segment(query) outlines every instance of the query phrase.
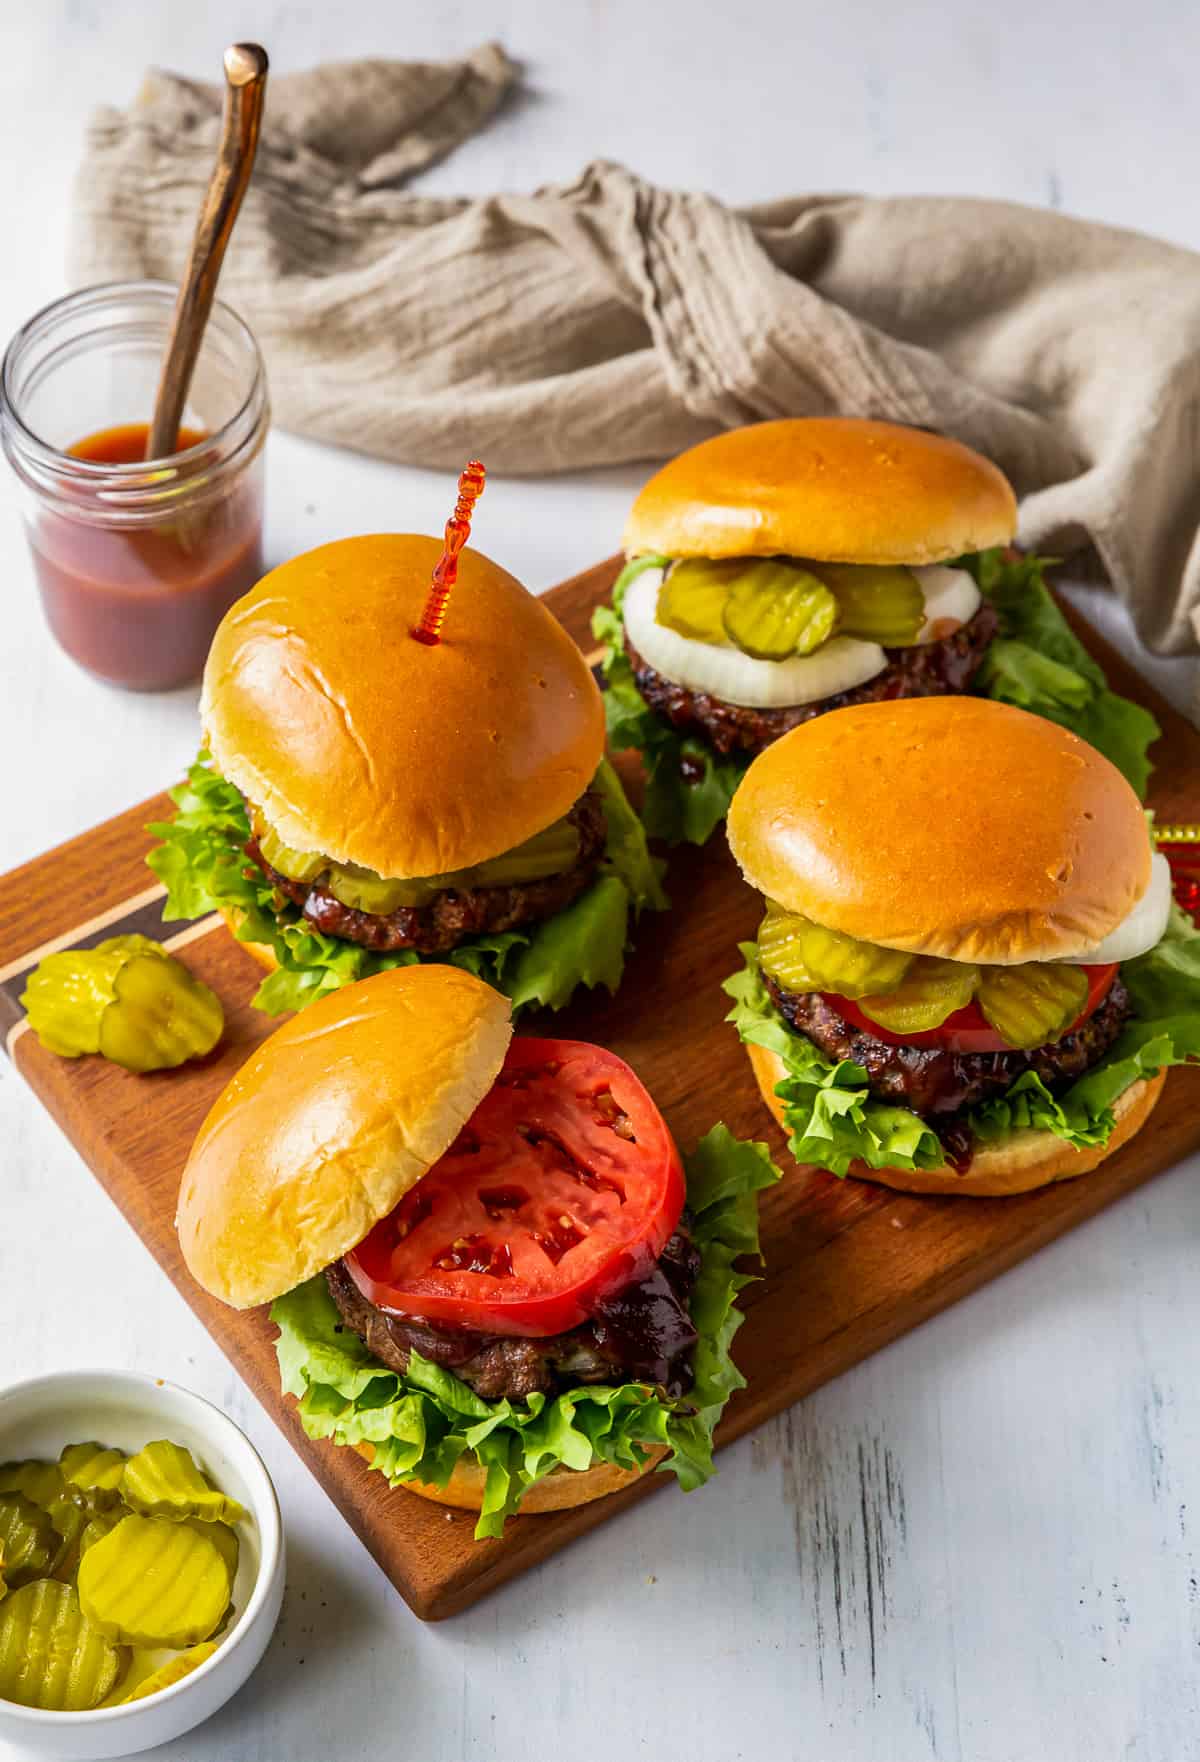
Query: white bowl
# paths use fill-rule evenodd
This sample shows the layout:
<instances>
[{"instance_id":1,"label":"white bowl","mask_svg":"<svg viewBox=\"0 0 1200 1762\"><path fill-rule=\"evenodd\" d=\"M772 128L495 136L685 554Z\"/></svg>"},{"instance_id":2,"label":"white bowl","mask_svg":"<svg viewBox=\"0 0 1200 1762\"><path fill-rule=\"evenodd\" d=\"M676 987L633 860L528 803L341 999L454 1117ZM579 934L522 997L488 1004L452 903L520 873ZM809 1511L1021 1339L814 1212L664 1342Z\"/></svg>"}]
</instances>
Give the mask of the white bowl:
<instances>
[{"instance_id":1,"label":"white bowl","mask_svg":"<svg viewBox=\"0 0 1200 1762\"><path fill-rule=\"evenodd\" d=\"M66 1443L95 1440L131 1453L153 1439L166 1438L187 1448L222 1490L245 1506L249 1519L238 1527L241 1548L234 1590L235 1615L211 1658L172 1687L130 1704L87 1712L57 1712L28 1708L0 1699L0 1735L23 1755L86 1762L129 1755L180 1736L208 1718L241 1687L262 1658L279 1616L285 1577L285 1555L278 1504L271 1480L257 1452L233 1422L207 1401L170 1382L130 1373L100 1370L62 1372L0 1389L0 1462L28 1458L56 1458Z\"/></svg>"}]
</instances>

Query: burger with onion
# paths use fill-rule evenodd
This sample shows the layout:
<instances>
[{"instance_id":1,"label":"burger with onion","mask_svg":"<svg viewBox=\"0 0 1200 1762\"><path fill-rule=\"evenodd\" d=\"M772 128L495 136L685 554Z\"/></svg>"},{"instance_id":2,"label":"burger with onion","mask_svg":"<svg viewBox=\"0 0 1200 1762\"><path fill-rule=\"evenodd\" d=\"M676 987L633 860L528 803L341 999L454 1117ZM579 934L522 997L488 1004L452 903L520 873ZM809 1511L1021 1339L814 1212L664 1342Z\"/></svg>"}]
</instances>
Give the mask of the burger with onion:
<instances>
[{"instance_id":1,"label":"burger with onion","mask_svg":"<svg viewBox=\"0 0 1200 1762\"><path fill-rule=\"evenodd\" d=\"M278 567L229 611L216 633L205 671L201 708L206 749L175 797L177 818L151 827L161 841L147 860L167 886L166 918L196 917L217 909L270 973L255 1001L273 1013L299 1007L341 984L406 962L449 961L498 985L515 1004L560 1007L579 984L617 986L634 915L666 904L641 828L605 755L602 697L578 649L546 608L505 571L478 552L464 549L440 640L431 647L413 637L443 547L433 538L409 534L360 537L324 546Z\"/></svg>"},{"instance_id":2,"label":"burger with onion","mask_svg":"<svg viewBox=\"0 0 1200 1762\"><path fill-rule=\"evenodd\" d=\"M744 946L745 968L725 985L759 1085L799 1164L927 1193L1010 1194L1088 1173L1140 1129L1159 1097L1166 1069L1200 1055L1200 934L1173 901L1169 865L1154 849L1140 803L1116 767L1075 735L1029 713L983 699L930 699L846 706L788 733L753 762L733 800L727 829L733 855L766 904L757 942Z\"/></svg>"},{"instance_id":3,"label":"burger with onion","mask_svg":"<svg viewBox=\"0 0 1200 1762\"><path fill-rule=\"evenodd\" d=\"M1148 775L1146 749L1159 730L1146 711L1109 691L1101 669L1075 639L1045 586L1041 560L1011 552L1017 506L1009 483L994 465L959 442L919 429L860 419L803 418L766 422L718 435L672 460L646 485L634 504L625 532L626 566L617 580L612 606L596 613L594 631L605 643L606 704L612 745L640 749L649 775L645 822L652 836L703 843L722 818L749 762L776 738L828 711L855 704L971 692L1024 707L1075 731L1113 759L1141 795Z\"/></svg>"},{"instance_id":4,"label":"burger with onion","mask_svg":"<svg viewBox=\"0 0 1200 1762\"><path fill-rule=\"evenodd\" d=\"M757 1191L779 1177L763 1146L740 1143L719 1125L684 1159L648 1092L621 1058L585 1042L513 1038L507 1000L452 965L392 970L322 999L273 1033L230 1082L199 1131L181 1182L177 1223L185 1263L204 1289L239 1309L271 1302L281 1376L309 1435L357 1448L390 1481L438 1502L480 1512L478 1536L499 1534L508 1515L577 1506L627 1485L655 1464L671 1469L688 1490L712 1473L712 1430L740 1376L728 1353L737 1325L738 1255L757 1252Z\"/></svg>"}]
</instances>

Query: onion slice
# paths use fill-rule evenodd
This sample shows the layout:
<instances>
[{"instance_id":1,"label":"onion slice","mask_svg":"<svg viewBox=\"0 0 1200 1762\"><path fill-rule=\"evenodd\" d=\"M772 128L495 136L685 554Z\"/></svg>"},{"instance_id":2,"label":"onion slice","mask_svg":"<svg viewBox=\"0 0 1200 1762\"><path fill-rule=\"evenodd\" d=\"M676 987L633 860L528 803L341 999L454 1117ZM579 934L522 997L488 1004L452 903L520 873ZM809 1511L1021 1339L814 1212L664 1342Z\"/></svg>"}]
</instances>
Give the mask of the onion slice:
<instances>
[{"instance_id":1,"label":"onion slice","mask_svg":"<svg viewBox=\"0 0 1200 1762\"><path fill-rule=\"evenodd\" d=\"M1166 930L1173 897L1171 869L1167 860L1159 851L1152 855L1150 879L1146 890L1125 918L1095 947L1068 959L1088 964L1104 964L1130 960L1156 946Z\"/></svg>"},{"instance_id":2,"label":"onion slice","mask_svg":"<svg viewBox=\"0 0 1200 1762\"><path fill-rule=\"evenodd\" d=\"M950 635L973 617L981 602L980 591L968 571L936 564L913 569L925 601L925 622L914 641L918 646Z\"/></svg>"}]
</instances>

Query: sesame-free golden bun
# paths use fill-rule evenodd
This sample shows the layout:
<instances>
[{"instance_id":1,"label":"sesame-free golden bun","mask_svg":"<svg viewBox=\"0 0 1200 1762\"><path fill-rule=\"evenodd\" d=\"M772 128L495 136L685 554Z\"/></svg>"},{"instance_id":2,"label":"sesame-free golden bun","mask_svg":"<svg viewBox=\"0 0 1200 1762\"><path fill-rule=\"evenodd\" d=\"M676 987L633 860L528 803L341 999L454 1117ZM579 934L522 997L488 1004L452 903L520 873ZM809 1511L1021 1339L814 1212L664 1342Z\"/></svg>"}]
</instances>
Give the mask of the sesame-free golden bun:
<instances>
[{"instance_id":1,"label":"sesame-free golden bun","mask_svg":"<svg viewBox=\"0 0 1200 1762\"><path fill-rule=\"evenodd\" d=\"M1047 1131L1024 1127L995 1145L977 1145L965 1173L958 1173L949 1162L934 1170L874 1169L859 1160L850 1165L850 1175L903 1191L973 1197L1010 1196L1087 1174L1122 1148L1143 1127L1159 1098L1166 1074L1162 1072L1134 1083L1113 1102L1115 1125L1106 1145L1076 1149ZM783 1060L776 1052L751 1044L746 1047L758 1086L769 1110L785 1131L784 1104L775 1091L787 1074ZM817 1165L800 1165L802 1172L817 1172Z\"/></svg>"},{"instance_id":2,"label":"sesame-free golden bun","mask_svg":"<svg viewBox=\"0 0 1200 1762\"><path fill-rule=\"evenodd\" d=\"M814 417L768 421L728 431L701 443L668 462L644 487L631 510L624 536L626 554L660 553L673 558L791 555L832 562L925 565L1010 542L1016 529L1016 502L1010 484L995 465L963 444L921 429L867 419Z\"/></svg>"},{"instance_id":3,"label":"sesame-free golden bun","mask_svg":"<svg viewBox=\"0 0 1200 1762\"><path fill-rule=\"evenodd\" d=\"M604 715L601 695L580 652L548 610L509 574L476 550L464 549L439 644L430 647L412 639L443 547L436 538L409 533L351 538L317 548L274 570L228 611L216 633L205 670L200 714L216 767L255 805L287 846L367 868L389 878L436 875L485 861L525 841L564 814L588 787L604 752Z\"/></svg>"},{"instance_id":4,"label":"sesame-free golden bun","mask_svg":"<svg viewBox=\"0 0 1200 1762\"><path fill-rule=\"evenodd\" d=\"M662 1446L652 1450L644 1469L628 1469L599 1461L583 1471L559 1466L531 1485L520 1503L519 1516L538 1515L580 1506L624 1489L642 1479L667 1452ZM403 1489L439 1505L467 1511L482 1511L488 1468L470 1455L460 1458L446 1486L412 1480L402 1482ZM373 1458L373 1447L368 1443L353 1446L369 1463Z\"/></svg>"},{"instance_id":5,"label":"sesame-free golden bun","mask_svg":"<svg viewBox=\"0 0 1200 1762\"><path fill-rule=\"evenodd\" d=\"M227 1085L200 1128L183 1174L176 1221L184 1260L199 1285L235 1308L268 1302L327 1267L357 1245L442 1156L495 1082L511 1039L508 1001L477 978L447 964L414 964L375 975L324 997L271 1034Z\"/></svg>"},{"instance_id":6,"label":"sesame-free golden bun","mask_svg":"<svg viewBox=\"0 0 1200 1762\"><path fill-rule=\"evenodd\" d=\"M748 882L779 905L852 937L901 950L968 962L1001 963L1084 958L1125 918L1150 885L1151 849L1141 805L1129 784L1110 762L1084 741L1045 719L988 699L946 696L850 705L809 721L770 745L753 761L733 799L727 822L728 843Z\"/></svg>"}]
</instances>

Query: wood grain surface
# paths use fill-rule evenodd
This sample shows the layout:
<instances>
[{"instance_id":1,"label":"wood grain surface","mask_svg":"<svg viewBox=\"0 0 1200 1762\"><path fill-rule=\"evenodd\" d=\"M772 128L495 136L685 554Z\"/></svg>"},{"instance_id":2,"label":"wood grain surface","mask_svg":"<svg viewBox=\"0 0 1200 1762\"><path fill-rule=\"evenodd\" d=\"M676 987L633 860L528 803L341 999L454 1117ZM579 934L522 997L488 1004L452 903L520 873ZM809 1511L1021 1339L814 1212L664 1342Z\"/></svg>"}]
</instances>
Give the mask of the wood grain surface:
<instances>
[{"instance_id":1,"label":"wood grain surface","mask_svg":"<svg viewBox=\"0 0 1200 1762\"><path fill-rule=\"evenodd\" d=\"M190 1280L181 1262L172 1222L179 1176L192 1136L219 1089L274 1024L249 1006L260 973L222 926L184 927L187 963L223 998L228 1032L211 1058L186 1069L138 1079L98 1060L65 1061L45 1052L19 1023L8 1036L15 1064L83 1155L104 1187L417 1614L429 1620L452 1614L667 1481L663 1475L579 1511L511 1522L502 1541L474 1542L472 1517L434 1507L386 1484L350 1451L307 1439L280 1387L266 1312L236 1313L214 1302ZM1126 1193L1200 1144L1200 1070L1171 1071L1157 1112L1132 1145L1090 1176L1024 1198L1003 1200L926 1199L826 1176L789 1176L762 1201L765 1279L747 1289L736 1353L750 1386L730 1403L718 1442L739 1436ZM706 850L674 853L669 874L671 917L646 920L618 996L588 995L553 1019L553 1032L601 1041L627 1059L647 1083L686 1149L719 1117L737 1134L765 1138L788 1169L782 1139L764 1111L726 1013L719 982L737 965L736 942L754 934L759 908L717 837ZM13 872L0 884L0 983L15 997L27 956L50 941L97 938L136 913L140 925L155 911L144 824L170 811L164 796L142 804ZM1076 615L1068 614L1116 688L1149 704L1163 725L1150 799L1164 818L1200 817L1200 736ZM553 590L547 601L587 652L589 613L613 579L612 560Z\"/></svg>"}]
</instances>

